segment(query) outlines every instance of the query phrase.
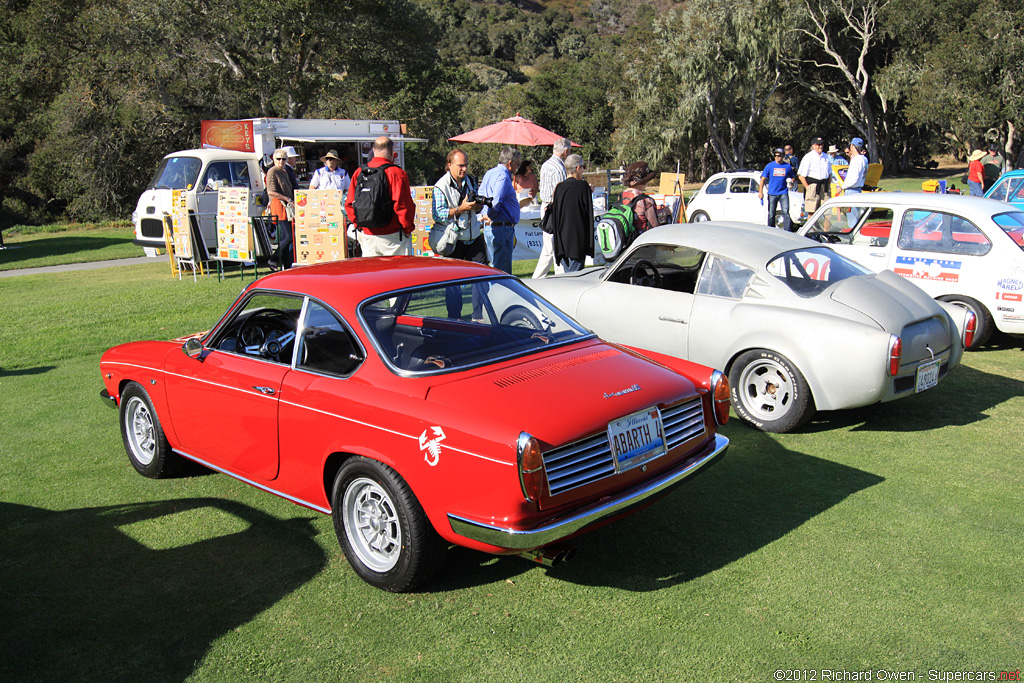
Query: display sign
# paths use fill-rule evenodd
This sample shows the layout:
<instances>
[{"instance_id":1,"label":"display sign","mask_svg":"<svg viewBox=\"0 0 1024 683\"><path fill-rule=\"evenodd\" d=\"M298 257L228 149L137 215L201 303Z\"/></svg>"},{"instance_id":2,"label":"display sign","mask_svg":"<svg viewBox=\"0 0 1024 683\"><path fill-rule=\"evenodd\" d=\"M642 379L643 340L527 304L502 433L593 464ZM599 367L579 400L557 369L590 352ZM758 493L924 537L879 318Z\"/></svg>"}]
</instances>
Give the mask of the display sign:
<instances>
[{"instance_id":1,"label":"display sign","mask_svg":"<svg viewBox=\"0 0 1024 683\"><path fill-rule=\"evenodd\" d=\"M429 233L433 225L432 212L433 186L412 186L410 191L416 207L414 223L414 229L411 235L413 255L422 256L435 256L429 245L428 239Z\"/></svg>"},{"instance_id":2,"label":"display sign","mask_svg":"<svg viewBox=\"0 0 1024 683\"><path fill-rule=\"evenodd\" d=\"M203 121L201 123L201 144L205 147L213 147L252 153L255 152L253 121Z\"/></svg>"},{"instance_id":3,"label":"display sign","mask_svg":"<svg viewBox=\"0 0 1024 683\"><path fill-rule=\"evenodd\" d=\"M343 205L344 191L335 189L320 189L316 190L295 190L294 252L296 265L305 265L342 260L347 258L346 243L346 231L347 221Z\"/></svg>"},{"instance_id":4,"label":"display sign","mask_svg":"<svg viewBox=\"0 0 1024 683\"><path fill-rule=\"evenodd\" d=\"M172 208L171 212L172 224L172 239L176 258L183 259L192 259L192 243L190 231L190 223L187 204L187 190L172 190Z\"/></svg>"},{"instance_id":5,"label":"display sign","mask_svg":"<svg viewBox=\"0 0 1024 683\"><path fill-rule=\"evenodd\" d=\"M218 193L217 216L217 257L220 259L246 262L254 259L254 241L248 212L249 198L249 189L242 187L222 187Z\"/></svg>"}]
</instances>

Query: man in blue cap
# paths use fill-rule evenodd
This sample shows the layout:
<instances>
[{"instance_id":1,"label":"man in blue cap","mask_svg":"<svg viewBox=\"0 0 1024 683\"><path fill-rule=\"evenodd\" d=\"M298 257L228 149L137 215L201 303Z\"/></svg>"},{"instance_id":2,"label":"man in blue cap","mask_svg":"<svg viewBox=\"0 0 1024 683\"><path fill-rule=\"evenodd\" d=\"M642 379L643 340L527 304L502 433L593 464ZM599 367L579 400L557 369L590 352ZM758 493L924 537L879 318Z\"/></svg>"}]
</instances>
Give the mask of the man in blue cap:
<instances>
[{"instance_id":1,"label":"man in blue cap","mask_svg":"<svg viewBox=\"0 0 1024 683\"><path fill-rule=\"evenodd\" d=\"M774 150L774 160L765 166L761 174L760 182L758 190L758 197L763 201L765 185L768 184L768 203L767 226L775 226L775 218L776 208L781 209L783 228L789 231L791 222L788 189L788 181L795 177L795 172L791 165L783 161L784 155L783 149L779 148Z\"/></svg>"},{"instance_id":2,"label":"man in blue cap","mask_svg":"<svg viewBox=\"0 0 1024 683\"><path fill-rule=\"evenodd\" d=\"M868 167L867 157L864 153L864 141L858 137L853 137L846 150L850 159L850 164L845 178L842 184L843 194L855 194L862 193ZM848 215L847 220L851 228L855 227L863 210L857 207L852 207Z\"/></svg>"}]
</instances>

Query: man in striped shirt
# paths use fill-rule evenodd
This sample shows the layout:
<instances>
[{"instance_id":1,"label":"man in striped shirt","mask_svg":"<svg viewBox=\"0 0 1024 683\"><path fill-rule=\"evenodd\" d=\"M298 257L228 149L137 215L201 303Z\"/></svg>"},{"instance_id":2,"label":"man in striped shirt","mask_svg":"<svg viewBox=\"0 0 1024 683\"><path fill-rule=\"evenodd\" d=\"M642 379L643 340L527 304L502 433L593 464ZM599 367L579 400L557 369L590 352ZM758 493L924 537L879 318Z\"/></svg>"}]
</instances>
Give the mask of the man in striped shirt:
<instances>
[{"instance_id":1,"label":"man in striped shirt","mask_svg":"<svg viewBox=\"0 0 1024 683\"><path fill-rule=\"evenodd\" d=\"M555 187L567 177L564 161L571 151L571 142L566 138L561 138L554 143L552 156L544 162L541 168L539 184L539 193L542 219L545 212L552 201ZM562 271L555 261L553 235L544 232L542 251L532 278L536 279L548 276L550 267L555 266L555 273Z\"/></svg>"}]
</instances>

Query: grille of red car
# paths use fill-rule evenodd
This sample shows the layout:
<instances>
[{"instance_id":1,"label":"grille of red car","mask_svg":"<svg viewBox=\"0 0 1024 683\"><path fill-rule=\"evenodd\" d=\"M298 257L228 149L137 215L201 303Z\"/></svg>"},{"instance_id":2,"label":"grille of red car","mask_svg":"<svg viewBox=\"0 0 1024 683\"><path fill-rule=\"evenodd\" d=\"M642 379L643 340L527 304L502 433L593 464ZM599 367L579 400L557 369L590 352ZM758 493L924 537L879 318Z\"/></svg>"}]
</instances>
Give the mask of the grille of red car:
<instances>
[{"instance_id":1,"label":"grille of red car","mask_svg":"<svg viewBox=\"0 0 1024 683\"><path fill-rule=\"evenodd\" d=\"M543 454L551 495L557 495L614 474L615 470L607 435L604 433L548 451ZM702 400L699 396L661 411L667 446L670 450L693 438L704 434L705 430Z\"/></svg>"}]
</instances>

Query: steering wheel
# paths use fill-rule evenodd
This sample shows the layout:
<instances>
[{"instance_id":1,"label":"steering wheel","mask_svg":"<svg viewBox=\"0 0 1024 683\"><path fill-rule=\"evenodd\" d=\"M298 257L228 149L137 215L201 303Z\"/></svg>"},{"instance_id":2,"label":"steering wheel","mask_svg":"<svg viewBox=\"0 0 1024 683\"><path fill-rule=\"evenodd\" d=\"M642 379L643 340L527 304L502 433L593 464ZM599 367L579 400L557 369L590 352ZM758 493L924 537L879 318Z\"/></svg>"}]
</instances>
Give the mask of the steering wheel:
<instances>
[{"instance_id":1,"label":"steering wheel","mask_svg":"<svg viewBox=\"0 0 1024 683\"><path fill-rule=\"evenodd\" d=\"M804 236L821 243L826 243L837 244L843 241L840 235L824 232L817 231L813 232L809 232Z\"/></svg>"},{"instance_id":2,"label":"steering wheel","mask_svg":"<svg viewBox=\"0 0 1024 683\"><path fill-rule=\"evenodd\" d=\"M237 338L238 344L246 354L270 358L278 362L282 362L281 355L295 338L295 332L289 328L285 320L289 320L288 314L281 310L267 308L252 315L240 326Z\"/></svg>"},{"instance_id":3,"label":"steering wheel","mask_svg":"<svg viewBox=\"0 0 1024 683\"><path fill-rule=\"evenodd\" d=\"M662 285L662 276L653 263L647 260L639 259L632 267L630 275L630 283L639 286L660 288Z\"/></svg>"}]
</instances>

